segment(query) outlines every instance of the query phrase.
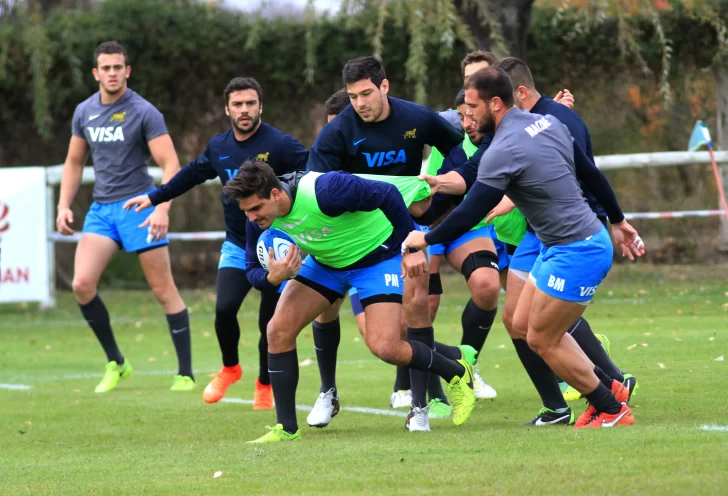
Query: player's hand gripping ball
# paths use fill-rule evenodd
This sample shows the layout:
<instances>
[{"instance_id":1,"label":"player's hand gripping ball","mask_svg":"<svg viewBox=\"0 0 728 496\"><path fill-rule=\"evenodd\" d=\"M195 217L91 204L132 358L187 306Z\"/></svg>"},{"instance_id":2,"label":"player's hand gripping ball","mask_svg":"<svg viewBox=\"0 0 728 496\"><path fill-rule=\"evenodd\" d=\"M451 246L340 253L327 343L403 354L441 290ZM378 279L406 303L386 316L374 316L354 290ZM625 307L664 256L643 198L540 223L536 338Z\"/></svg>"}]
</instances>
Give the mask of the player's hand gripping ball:
<instances>
[{"instance_id":1,"label":"player's hand gripping ball","mask_svg":"<svg viewBox=\"0 0 728 496\"><path fill-rule=\"evenodd\" d=\"M269 270L269 249L273 250L275 260L283 260L292 246L297 246L297 243L286 232L273 228L269 228L261 233L258 240L256 248L258 260L263 268L267 271ZM292 279L298 275L298 270L290 278ZM299 251L299 259L301 259L300 250Z\"/></svg>"}]
</instances>

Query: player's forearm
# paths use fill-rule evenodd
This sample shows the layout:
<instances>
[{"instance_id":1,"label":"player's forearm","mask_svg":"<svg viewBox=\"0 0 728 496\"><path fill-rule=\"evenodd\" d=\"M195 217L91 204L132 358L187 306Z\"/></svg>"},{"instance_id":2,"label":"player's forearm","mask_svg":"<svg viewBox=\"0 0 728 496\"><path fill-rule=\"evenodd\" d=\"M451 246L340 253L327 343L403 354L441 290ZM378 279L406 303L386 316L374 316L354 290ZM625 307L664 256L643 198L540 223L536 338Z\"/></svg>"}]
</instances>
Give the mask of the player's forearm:
<instances>
[{"instance_id":1,"label":"player's forearm","mask_svg":"<svg viewBox=\"0 0 728 496\"><path fill-rule=\"evenodd\" d=\"M205 181L205 177L199 177L194 168L194 163L191 163L171 174L167 177L167 170L165 170L161 185L149 194L150 199L153 205L159 205L165 202L171 202L171 200L185 193L197 185Z\"/></svg>"},{"instance_id":2,"label":"player's forearm","mask_svg":"<svg viewBox=\"0 0 728 496\"><path fill-rule=\"evenodd\" d=\"M414 223L408 209L397 188L392 185L388 185L387 193L383 195L381 203L378 207L385 215L393 227L395 232L399 238L404 239L414 228Z\"/></svg>"},{"instance_id":3,"label":"player's forearm","mask_svg":"<svg viewBox=\"0 0 728 496\"><path fill-rule=\"evenodd\" d=\"M179 162L176 158L176 153L174 159L175 160L169 159L165 164L161 164L163 171L163 176L161 182L163 186L168 183L180 172L180 166ZM169 211L172 203L171 199L157 206L162 209Z\"/></svg>"},{"instance_id":4,"label":"player's forearm","mask_svg":"<svg viewBox=\"0 0 728 496\"><path fill-rule=\"evenodd\" d=\"M437 227L425 235L425 239L428 245L451 242L469 231L485 218L490 211L499 203L503 196L504 192L477 181L463 202Z\"/></svg>"},{"instance_id":5,"label":"player's forearm","mask_svg":"<svg viewBox=\"0 0 728 496\"><path fill-rule=\"evenodd\" d=\"M416 221L421 225L432 225L446 213L453 205L452 199L450 196L438 193L433 196L431 205L428 209L422 216L416 217Z\"/></svg>"},{"instance_id":6,"label":"player's forearm","mask_svg":"<svg viewBox=\"0 0 728 496\"><path fill-rule=\"evenodd\" d=\"M454 195L461 195L466 193L467 186L464 178L458 171L452 171L438 177L438 193Z\"/></svg>"},{"instance_id":7,"label":"player's forearm","mask_svg":"<svg viewBox=\"0 0 728 496\"><path fill-rule=\"evenodd\" d=\"M84 168L83 164L74 164L66 162L63 169L59 196L58 209L65 209L70 207L74 198L77 193L82 181L83 170Z\"/></svg>"}]
</instances>

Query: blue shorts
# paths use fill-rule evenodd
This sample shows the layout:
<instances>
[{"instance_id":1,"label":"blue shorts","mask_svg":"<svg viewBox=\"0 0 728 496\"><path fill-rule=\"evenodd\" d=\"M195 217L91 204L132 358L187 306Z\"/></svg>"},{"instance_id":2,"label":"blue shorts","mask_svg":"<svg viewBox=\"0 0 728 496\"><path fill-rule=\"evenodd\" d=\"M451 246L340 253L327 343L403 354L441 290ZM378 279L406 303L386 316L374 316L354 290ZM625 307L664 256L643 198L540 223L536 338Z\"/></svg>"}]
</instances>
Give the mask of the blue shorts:
<instances>
[{"instance_id":1,"label":"blue shorts","mask_svg":"<svg viewBox=\"0 0 728 496\"><path fill-rule=\"evenodd\" d=\"M84 220L83 232L101 235L112 239L128 253L143 251L161 246L169 245L169 241L167 238L147 244L148 229L139 227L155 209L147 209L137 213L134 209L128 210L122 209L127 200L122 200L114 203L101 203L93 202Z\"/></svg>"},{"instance_id":2,"label":"blue shorts","mask_svg":"<svg viewBox=\"0 0 728 496\"><path fill-rule=\"evenodd\" d=\"M543 245L537 237L535 233L527 231L525 235L510 259L510 269L521 271L525 273L530 273L535 263L541 252Z\"/></svg>"},{"instance_id":3,"label":"blue shorts","mask_svg":"<svg viewBox=\"0 0 728 496\"><path fill-rule=\"evenodd\" d=\"M448 255L453 251L471 240L483 237L488 237L492 239L494 243L498 257L499 272L509 267L510 257L507 252L506 244L497 239L495 228L492 224L473 230L471 230L450 243L434 245L430 247L430 255Z\"/></svg>"},{"instance_id":4,"label":"blue shorts","mask_svg":"<svg viewBox=\"0 0 728 496\"><path fill-rule=\"evenodd\" d=\"M562 246L543 247L541 252L532 269L530 277L538 289L555 298L563 300L581 303L588 303L593 297L598 287L611 268L613 257L613 248L610 236L606 228L602 227L598 232L585 239Z\"/></svg>"},{"instance_id":5,"label":"blue shorts","mask_svg":"<svg viewBox=\"0 0 728 496\"><path fill-rule=\"evenodd\" d=\"M296 279L300 282L318 291L332 303L338 299L343 298L349 288L356 289L363 307L376 302L401 302L402 298L404 282L400 277L401 273L401 254L372 266L360 269L350 270L334 270L321 265L310 256L306 258Z\"/></svg>"},{"instance_id":6,"label":"blue shorts","mask_svg":"<svg viewBox=\"0 0 728 496\"><path fill-rule=\"evenodd\" d=\"M349 294L352 311L355 316L359 315L364 312L364 308L362 307L358 293L356 289L352 287L349 290Z\"/></svg>"},{"instance_id":7,"label":"blue shorts","mask_svg":"<svg viewBox=\"0 0 728 496\"><path fill-rule=\"evenodd\" d=\"M246 251L237 245L229 241L224 241L221 248L221 252L218 265L218 270L224 268L232 268L239 269L244 271L246 268Z\"/></svg>"}]
</instances>

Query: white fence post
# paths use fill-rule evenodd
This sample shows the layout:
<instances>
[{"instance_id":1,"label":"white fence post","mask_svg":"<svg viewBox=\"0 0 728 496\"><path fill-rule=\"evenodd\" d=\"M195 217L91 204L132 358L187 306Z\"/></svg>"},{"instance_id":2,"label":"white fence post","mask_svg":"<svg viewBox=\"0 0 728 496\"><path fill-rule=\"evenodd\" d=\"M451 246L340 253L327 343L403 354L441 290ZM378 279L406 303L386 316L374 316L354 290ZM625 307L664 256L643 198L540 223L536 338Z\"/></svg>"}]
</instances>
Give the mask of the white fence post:
<instances>
[{"instance_id":1,"label":"white fence post","mask_svg":"<svg viewBox=\"0 0 728 496\"><path fill-rule=\"evenodd\" d=\"M46 209L46 236L48 264L47 268L48 272L48 293L45 298L40 304L41 309L55 308L56 304L56 288L55 251L55 243L50 236L55 230L55 206L54 191L55 185L50 183L48 177L47 169L44 174L46 189L45 207Z\"/></svg>"}]
</instances>

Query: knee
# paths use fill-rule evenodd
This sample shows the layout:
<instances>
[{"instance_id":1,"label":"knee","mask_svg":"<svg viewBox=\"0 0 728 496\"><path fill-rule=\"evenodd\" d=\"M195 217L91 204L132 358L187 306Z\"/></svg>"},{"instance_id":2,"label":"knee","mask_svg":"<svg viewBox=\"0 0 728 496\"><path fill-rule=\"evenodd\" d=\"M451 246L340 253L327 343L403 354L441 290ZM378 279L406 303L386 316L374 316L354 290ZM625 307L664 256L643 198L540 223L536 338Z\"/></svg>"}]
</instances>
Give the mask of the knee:
<instances>
[{"instance_id":1,"label":"knee","mask_svg":"<svg viewBox=\"0 0 728 496\"><path fill-rule=\"evenodd\" d=\"M473 300L477 306L483 309L491 309L497 306L500 289L500 284L497 272L489 268L483 268L472 273L468 282L471 292Z\"/></svg>"},{"instance_id":2,"label":"knee","mask_svg":"<svg viewBox=\"0 0 728 496\"><path fill-rule=\"evenodd\" d=\"M225 319L232 318L236 318L240 305L229 299L222 297L218 296L216 303L215 310L217 320L221 318Z\"/></svg>"},{"instance_id":3,"label":"knee","mask_svg":"<svg viewBox=\"0 0 728 496\"><path fill-rule=\"evenodd\" d=\"M285 333L285 328L279 318L274 317L268 322L266 335L267 335L268 348L273 352L280 352L280 350L284 350L291 344L289 338Z\"/></svg>"},{"instance_id":4,"label":"knee","mask_svg":"<svg viewBox=\"0 0 728 496\"><path fill-rule=\"evenodd\" d=\"M516 319L513 315L509 315L504 312L503 319L505 325L508 331L510 336L514 339L526 339L528 332L528 321L525 319Z\"/></svg>"},{"instance_id":5,"label":"knee","mask_svg":"<svg viewBox=\"0 0 728 496\"><path fill-rule=\"evenodd\" d=\"M545 334L541 332L537 332L531 329L527 333L526 340L530 348L536 353L540 356L542 356L548 353L552 343L550 341Z\"/></svg>"},{"instance_id":6,"label":"knee","mask_svg":"<svg viewBox=\"0 0 728 496\"><path fill-rule=\"evenodd\" d=\"M97 288L95 283L83 277L74 277L72 284L72 289L77 298L78 301L83 304L88 303L95 295L97 291Z\"/></svg>"},{"instance_id":7,"label":"knee","mask_svg":"<svg viewBox=\"0 0 728 496\"><path fill-rule=\"evenodd\" d=\"M157 300L164 305L176 301L179 297L177 289L173 281L170 277L169 280L165 280L157 282L151 283L150 287Z\"/></svg>"},{"instance_id":8,"label":"knee","mask_svg":"<svg viewBox=\"0 0 728 496\"><path fill-rule=\"evenodd\" d=\"M370 351L377 357L383 361L390 364L398 364L398 359L397 346L393 345L393 343L383 342L379 341L381 342L369 343Z\"/></svg>"}]
</instances>

